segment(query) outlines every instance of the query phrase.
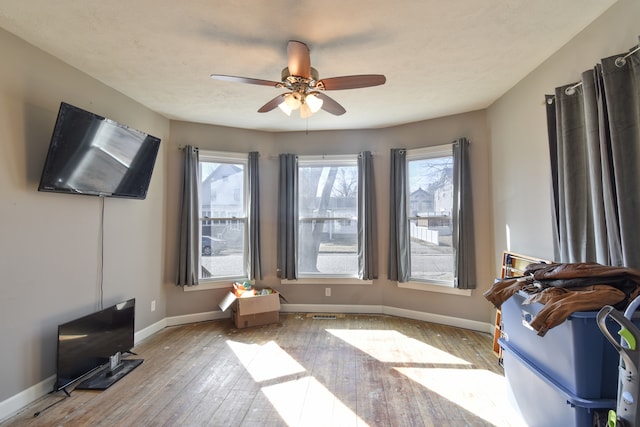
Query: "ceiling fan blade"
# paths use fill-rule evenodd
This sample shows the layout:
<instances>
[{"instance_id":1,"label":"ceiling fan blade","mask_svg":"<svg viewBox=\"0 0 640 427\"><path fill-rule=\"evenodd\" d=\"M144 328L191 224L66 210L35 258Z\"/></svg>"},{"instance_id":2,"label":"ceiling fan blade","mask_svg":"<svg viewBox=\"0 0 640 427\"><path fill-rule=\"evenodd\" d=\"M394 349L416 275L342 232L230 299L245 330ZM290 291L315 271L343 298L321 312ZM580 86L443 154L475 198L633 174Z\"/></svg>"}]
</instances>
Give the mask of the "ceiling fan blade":
<instances>
[{"instance_id":1,"label":"ceiling fan blade","mask_svg":"<svg viewBox=\"0 0 640 427\"><path fill-rule=\"evenodd\" d=\"M346 112L345 108L337 102L323 93L322 92L318 92L314 94L319 98L323 100L322 109L334 115L341 115Z\"/></svg>"},{"instance_id":2,"label":"ceiling fan blade","mask_svg":"<svg viewBox=\"0 0 640 427\"><path fill-rule=\"evenodd\" d=\"M258 79L241 77L216 74L211 74L210 76L212 79L225 81L232 82L246 83L251 84L262 85L274 87L281 84L280 82L271 81Z\"/></svg>"},{"instance_id":3,"label":"ceiling fan blade","mask_svg":"<svg viewBox=\"0 0 640 427\"><path fill-rule=\"evenodd\" d=\"M309 78L311 77L311 70L309 49L307 45L301 42L293 40L289 40L287 48L288 64L289 73L294 76Z\"/></svg>"},{"instance_id":4,"label":"ceiling fan blade","mask_svg":"<svg viewBox=\"0 0 640 427\"><path fill-rule=\"evenodd\" d=\"M258 111L259 113L263 113L268 112L276 108L281 103L284 101L284 96L287 94L280 94L271 100L261 107Z\"/></svg>"},{"instance_id":5,"label":"ceiling fan blade","mask_svg":"<svg viewBox=\"0 0 640 427\"><path fill-rule=\"evenodd\" d=\"M385 75L371 74L366 75L359 75L345 76L322 79L317 83L323 85L325 90L339 90L361 88L375 86L384 84L386 81Z\"/></svg>"}]
</instances>

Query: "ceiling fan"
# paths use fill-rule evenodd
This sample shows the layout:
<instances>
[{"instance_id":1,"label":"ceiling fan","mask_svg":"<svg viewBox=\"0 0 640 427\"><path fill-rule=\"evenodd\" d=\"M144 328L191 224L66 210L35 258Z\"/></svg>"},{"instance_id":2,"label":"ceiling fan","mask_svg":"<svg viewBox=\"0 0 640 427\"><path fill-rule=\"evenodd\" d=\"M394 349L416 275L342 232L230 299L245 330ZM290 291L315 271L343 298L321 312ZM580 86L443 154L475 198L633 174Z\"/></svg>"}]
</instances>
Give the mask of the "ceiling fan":
<instances>
[{"instance_id":1,"label":"ceiling fan","mask_svg":"<svg viewBox=\"0 0 640 427\"><path fill-rule=\"evenodd\" d=\"M335 115L343 115L346 111L343 106L322 92L330 90L339 90L370 87L384 84L386 80L385 75L371 74L344 76L319 79L318 71L310 65L310 56L308 46L302 42L290 40L287 47L288 66L282 70L280 82L249 78L216 74L210 75L212 79L269 86L289 90L277 96L261 107L258 112L263 113L268 112L278 107L289 116L293 110L300 109L300 118L306 118L321 109Z\"/></svg>"}]
</instances>

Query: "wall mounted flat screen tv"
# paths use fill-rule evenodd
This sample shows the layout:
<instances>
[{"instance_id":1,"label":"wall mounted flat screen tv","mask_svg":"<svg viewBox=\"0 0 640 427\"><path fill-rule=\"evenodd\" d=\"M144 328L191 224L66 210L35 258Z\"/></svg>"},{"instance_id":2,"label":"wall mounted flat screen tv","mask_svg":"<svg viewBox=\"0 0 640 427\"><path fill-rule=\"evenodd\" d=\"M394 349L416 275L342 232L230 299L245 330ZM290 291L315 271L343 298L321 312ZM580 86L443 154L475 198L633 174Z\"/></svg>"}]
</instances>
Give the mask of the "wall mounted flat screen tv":
<instances>
[{"instance_id":1,"label":"wall mounted flat screen tv","mask_svg":"<svg viewBox=\"0 0 640 427\"><path fill-rule=\"evenodd\" d=\"M62 102L58 114L38 190L40 191L122 198L145 199L159 148L160 139L109 119Z\"/></svg>"},{"instance_id":2,"label":"wall mounted flat screen tv","mask_svg":"<svg viewBox=\"0 0 640 427\"><path fill-rule=\"evenodd\" d=\"M57 370L55 386L55 392L64 389L81 378L88 377L75 388L82 388L105 389L143 361L139 359L120 359L121 354L129 352L134 346L135 299L131 299L99 311L71 321L58 326L57 359ZM118 366L110 366L117 354ZM80 387L84 383L87 387Z\"/></svg>"}]
</instances>

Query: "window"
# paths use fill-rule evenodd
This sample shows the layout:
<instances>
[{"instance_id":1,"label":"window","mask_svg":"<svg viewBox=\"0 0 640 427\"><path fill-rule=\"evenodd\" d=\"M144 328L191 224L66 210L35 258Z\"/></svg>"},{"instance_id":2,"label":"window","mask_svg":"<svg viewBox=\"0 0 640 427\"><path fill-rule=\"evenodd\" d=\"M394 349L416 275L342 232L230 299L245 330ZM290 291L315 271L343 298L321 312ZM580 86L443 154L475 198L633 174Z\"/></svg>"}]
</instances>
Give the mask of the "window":
<instances>
[{"instance_id":1,"label":"window","mask_svg":"<svg viewBox=\"0 0 640 427\"><path fill-rule=\"evenodd\" d=\"M317 158L301 156L298 162L298 241L297 249L298 273L299 278L312 277L358 277L358 169L357 156L333 156Z\"/></svg>"},{"instance_id":2,"label":"window","mask_svg":"<svg viewBox=\"0 0 640 427\"><path fill-rule=\"evenodd\" d=\"M407 150L407 195L408 205L407 216L410 239L410 281L426 281L437 284L453 285L454 276L453 271L454 266L452 240L453 224L452 220L453 206L453 155L451 145L421 149Z\"/></svg>"},{"instance_id":3,"label":"window","mask_svg":"<svg viewBox=\"0 0 640 427\"><path fill-rule=\"evenodd\" d=\"M201 224L200 279L243 278L247 277L247 177L247 156L243 154L220 153L200 151L200 220Z\"/></svg>"}]
</instances>

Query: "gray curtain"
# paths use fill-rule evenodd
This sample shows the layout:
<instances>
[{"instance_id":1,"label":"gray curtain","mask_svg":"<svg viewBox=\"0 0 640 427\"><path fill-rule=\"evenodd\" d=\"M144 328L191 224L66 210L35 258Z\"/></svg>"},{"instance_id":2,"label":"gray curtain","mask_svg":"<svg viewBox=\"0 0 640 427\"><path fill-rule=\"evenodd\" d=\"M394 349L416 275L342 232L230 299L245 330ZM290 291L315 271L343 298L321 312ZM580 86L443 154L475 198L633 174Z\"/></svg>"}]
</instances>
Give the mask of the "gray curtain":
<instances>
[{"instance_id":1,"label":"gray curtain","mask_svg":"<svg viewBox=\"0 0 640 427\"><path fill-rule=\"evenodd\" d=\"M391 149L390 182L390 189L389 193L390 201L389 218L390 222L389 229L389 246L388 279L400 282L405 282L409 281L410 273L410 237L407 212L407 178L406 149Z\"/></svg>"},{"instance_id":2,"label":"gray curtain","mask_svg":"<svg viewBox=\"0 0 640 427\"><path fill-rule=\"evenodd\" d=\"M640 237L640 139L640 52L629 55L622 54L603 59L593 69L583 72L581 82L556 88L554 96L547 96L547 117L552 178L552 198L555 259L560 262L596 262L607 265L640 268L640 252L636 249Z\"/></svg>"},{"instance_id":3,"label":"gray curtain","mask_svg":"<svg viewBox=\"0 0 640 427\"><path fill-rule=\"evenodd\" d=\"M248 248L249 258L248 273L249 279L262 279L261 266L261 243L260 220L260 202L259 179L259 152L250 152L248 158L248 191L249 195L248 206Z\"/></svg>"},{"instance_id":4,"label":"gray curtain","mask_svg":"<svg viewBox=\"0 0 640 427\"><path fill-rule=\"evenodd\" d=\"M364 151L358 155L358 216L359 220L358 227L358 278L365 280L378 279L377 223L376 207L375 196L375 190L372 155L370 151Z\"/></svg>"},{"instance_id":5,"label":"gray curtain","mask_svg":"<svg viewBox=\"0 0 640 427\"><path fill-rule=\"evenodd\" d=\"M181 286L193 286L198 285L198 279L200 227L199 211L200 207L199 196L200 175L199 166L199 148L187 145L184 149L184 159L182 191L180 209L179 242L178 269L176 285Z\"/></svg>"},{"instance_id":6,"label":"gray curtain","mask_svg":"<svg viewBox=\"0 0 640 427\"><path fill-rule=\"evenodd\" d=\"M453 226L452 235L454 286L460 289L476 289L476 283L475 245L473 215L473 205L471 183L469 151L469 143L466 138L461 138L453 143L453 207L452 218Z\"/></svg>"},{"instance_id":7,"label":"gray curtain","mask_svg":"<svg viewBox=\"0 0 640 427\"><path fill-rule=\"evenodd\" d=\"M297 156L294 154L280 154L279 159L278 217L277 238L277 274L279 278L292 280L297 278L297 232L298 222L297 199L298 186L297 177Z\"/></svg>"}]
</instances>

